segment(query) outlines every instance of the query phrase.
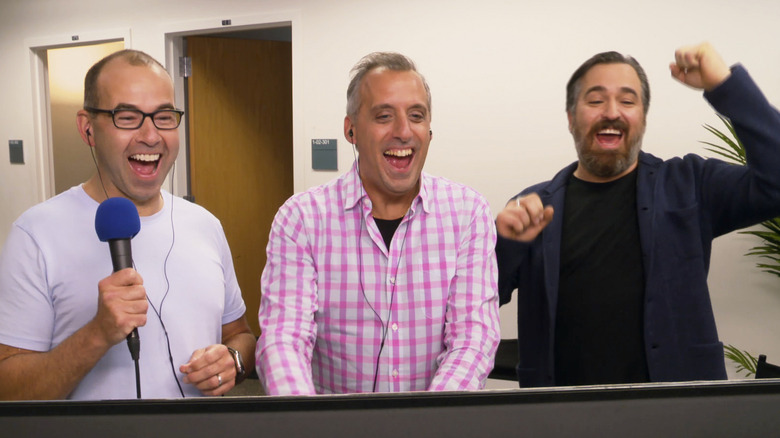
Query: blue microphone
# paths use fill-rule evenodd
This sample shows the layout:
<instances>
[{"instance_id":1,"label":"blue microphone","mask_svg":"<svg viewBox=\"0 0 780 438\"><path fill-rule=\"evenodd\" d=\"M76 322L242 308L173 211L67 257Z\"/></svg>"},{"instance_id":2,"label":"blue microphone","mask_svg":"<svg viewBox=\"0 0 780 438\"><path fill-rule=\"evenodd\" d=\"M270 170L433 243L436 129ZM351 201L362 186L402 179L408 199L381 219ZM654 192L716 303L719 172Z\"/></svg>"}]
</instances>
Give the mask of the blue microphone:
<instances>
[{"instance_id":1,"label":"blue microphone","mask_svg":"<svg viewBox=\"0 0 780 438\"><path fill-rule=\"evenodd\" d=\"M95 228L100 241L108 242L113 266L114 272L133 266L130 241L140 230L140 218L136 207L129 199L121 197L113 197L107 199L100 204L97 210L95 220ZM137 361L139 357L140 343L137 327L126 337L133 360Z\"/></svg>"},{"instance_id":2,"label":"blue microphone","mask_svg":"<svg viewBox=\"0 0 780 438\"><path fill-rule=\"evenodd\" d=\"M98 206L95 219L95 228L100 241L109 243L114 272L132 266L132 258L130 241L140 230L140 219L136 207L129 199L121 197L114 197L107 199Z\"/></svg>"}]
</instances>

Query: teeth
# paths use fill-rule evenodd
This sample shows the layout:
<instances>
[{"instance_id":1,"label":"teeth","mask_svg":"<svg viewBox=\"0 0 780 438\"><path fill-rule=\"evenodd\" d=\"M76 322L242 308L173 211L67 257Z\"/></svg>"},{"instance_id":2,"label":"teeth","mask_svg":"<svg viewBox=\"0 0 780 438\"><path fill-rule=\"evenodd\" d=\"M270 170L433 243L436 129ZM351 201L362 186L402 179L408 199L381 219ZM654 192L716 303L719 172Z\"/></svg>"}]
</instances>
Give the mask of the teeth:
<instances>
[{"instance_id":1,"label":"teeth","mask_svg":"<svg viewBox=\"0 0 780 438\"><path fill-rule=\"evenodd\" d=\"M604 129L598 132L598 134L607 135L621 135L621 133L619 130L615 129L607 128L609 129Z\"/></svg>"},{"instance_id":2,"label":"teeth","mask_svg":"<svg viewBox=\"0 0 780 438\"><path fill-rule=\"evenodd\" d=\"M135 154L137 155L132 155L130 158L134 160L147 162L151 162L159 160L160 154Z\"/></svg>"},{"instance_id":3,"label":"teeth","mask_svg":"<svg viewBox=\"0 0 780 438\"><path fill-rule=\"evenodd\" d=\"M385 152L385 155L388 155L398 157L404 157L408 156L412 154L412 149L404 149L400 150L390 150Z\"/></svg>"}]
</instances>

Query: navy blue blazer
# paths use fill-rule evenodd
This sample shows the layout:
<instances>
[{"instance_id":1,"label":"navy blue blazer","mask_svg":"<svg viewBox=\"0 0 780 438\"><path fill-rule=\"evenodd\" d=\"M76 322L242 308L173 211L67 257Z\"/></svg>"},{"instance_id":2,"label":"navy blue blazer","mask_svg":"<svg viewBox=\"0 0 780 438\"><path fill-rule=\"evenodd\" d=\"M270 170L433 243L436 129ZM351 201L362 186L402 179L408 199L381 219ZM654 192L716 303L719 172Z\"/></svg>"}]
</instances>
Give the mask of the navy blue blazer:
<instances>
[{"instance_id":1,"label":"navy blue blazer","mask_svg":"<svg viewBox=\"0 0 780 438\"><path fill-rule=\"evenodd\" d=\"M644 314L644 338L650 380L659 382L726 379L723 346L718 337L707 284L712 240L716 237L780 215L780 113L770 105L743 67L736 65L729 78L715 89L704 94L715 110L730 119L746 150L748 166L741 166L693 155L664 160L643 152L638 157L637 204L645 281ZM500 304L508 303L514 290L518 290L518 333L519 351L518 376L521 387L550 386L555 385L553 346L559 278L560 243L566 182L576 168L576 162L561 170L551 181L529 187L517 196L537 192L545 205L552 205L555 210L554 219L532 243L526 244L499 237L496 248L499 273Z\"/></svg>"}]
</instances>

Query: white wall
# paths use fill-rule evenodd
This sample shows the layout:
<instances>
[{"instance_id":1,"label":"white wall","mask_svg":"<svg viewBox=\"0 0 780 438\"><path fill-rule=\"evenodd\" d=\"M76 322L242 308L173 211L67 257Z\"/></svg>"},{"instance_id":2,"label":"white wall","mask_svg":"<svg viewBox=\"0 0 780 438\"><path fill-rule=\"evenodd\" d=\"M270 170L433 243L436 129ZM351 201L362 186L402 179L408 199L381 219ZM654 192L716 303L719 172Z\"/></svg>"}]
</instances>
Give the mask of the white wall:
<instances>
[{"instance_id":1,"label":"white wall","mask_svg":"<svg viewBox=\"0 0 780 438\"><path fill-rule=\"evenodd\" d=\"M678 45L710 40L729 63L742 61L776 107L780 104L780 25L780 4L774 0L725 1L721 0L659 0L652 2L629 0L551 0L546 2L427 0L396 0L392 2L292 0L203 0L112 2L101 0L3 0L0 11L0 125L0 244L4 241L12 221L27 208L42 200L42 179L33 112L37 92L32 85L31 41L69 41L71 35L123 31L133 36L127 46L143 50L162 60L166 58L165 34L213 21L216 28L223 18L244 24L261 15L293 16L296 190L302 190L333 178L338 173L310 171L310 139L339 138L339 169L346 170L354 158L341 133L348 71L359 58L370 51L393 50L413 57L432 87L434 139L425 170L469 184L487 196L495 214L511 196L529 184L546 179L575 157L564 114L564 84L577 65L598 51L617 50L634 55L646 69L651 83L652 99L644 150L665 158L690 152L705 153L699 141L711 139L700 125L718 121L699 94L670 80L667 67ZM757 271L753 260L742 256L755 241L745 236L729 235L715 242L710 280L721 339L780 363L780 290L777 279ZM26 165L9 165L5 149L8 139L24 139ZM504 337L515 335L514 309L502 308Z\"/></svg>"}]
</instances>

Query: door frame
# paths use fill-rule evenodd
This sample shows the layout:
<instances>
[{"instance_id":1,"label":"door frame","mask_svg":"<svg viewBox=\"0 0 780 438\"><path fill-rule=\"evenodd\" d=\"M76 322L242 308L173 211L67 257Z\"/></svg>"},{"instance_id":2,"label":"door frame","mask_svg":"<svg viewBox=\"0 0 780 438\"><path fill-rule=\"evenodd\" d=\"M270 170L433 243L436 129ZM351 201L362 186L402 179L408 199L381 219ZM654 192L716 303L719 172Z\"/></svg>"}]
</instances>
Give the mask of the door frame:
<instances>
[{"instance_id":1,"label":"door frame","mask_svg":"<svg viewBox=\"0 0 780 438\"><path fill-rule=\"evenodd\" d=\"M174 87L177 107L185 108L185 80L180 74L179 58L185 54L184 39L189 36L210 35L285 26L291 28L292 73L293 163L293 182L294 192L302 191L304 187L305 158L303 152L306 148L296 147L297 141L303 138L302 105L300 95L295 90L301 88L303 78L301 57L299 48L302 47L300 28L301 18L298 9L278 12L234 17L203 19L169 24L165 26L165 64L174 79ZM183 140L176 163L177 170L173 180L172 193L179 196L188 196L188 176L189 133L184 128L179 135Z\"/></svg>"},{"instance_id":2,"label":"door frame","mask_svg":"<svg viewBox=\"0 0 780 438\"><path fill-rule=\"evenodd\" d=\"M33 119L35 150L35 164L38 193L38 202L42 202L55 194L55 187L53 143L51 123L51 104L49 96L47 56L47 50L52 49L73 47L119 41L124 41L125 48L132 48L132 35L130 29L122 28L93 31L69 35L60 35L26 39L25 44L29 52L33 98Z\"/></svg>"}]
</instances>

